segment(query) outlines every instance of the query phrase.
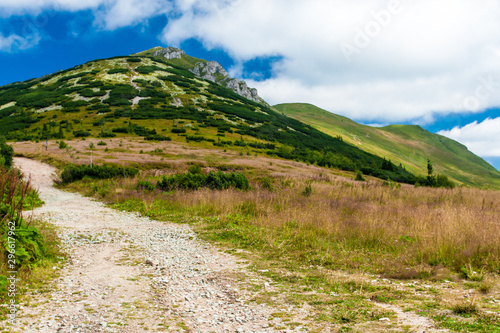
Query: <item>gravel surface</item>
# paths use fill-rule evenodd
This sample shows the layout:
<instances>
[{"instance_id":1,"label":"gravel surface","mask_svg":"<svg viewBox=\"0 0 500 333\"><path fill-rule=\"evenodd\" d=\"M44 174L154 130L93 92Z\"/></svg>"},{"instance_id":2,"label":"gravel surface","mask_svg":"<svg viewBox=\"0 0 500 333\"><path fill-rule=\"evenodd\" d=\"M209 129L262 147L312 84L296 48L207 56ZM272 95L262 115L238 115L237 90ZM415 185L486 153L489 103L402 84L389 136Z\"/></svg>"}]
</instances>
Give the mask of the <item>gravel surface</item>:
<instances>
[{"instance_id":1,"label":"gravel surface","mask_svg":"<svg viewBox=\"0 0 500 333\"><path fill-rule=\"evenodd\" d=\"M24 158L16 158L15 164L30 176L46 205L35 210L34 214L60 227L59 233L69 258L59 277L53 284L49 293L41 294L34 292L29 303L19 313L17 326L8 328L14 332L162 332L186 331L193 332L285 332L308 331L307 325L301 324L308 313L302 309L290 307L285 310L292 313L294 326L289 326L271 314L282 310L251 302L252 293L244 288L246 280L252 276L252 283L262 284L263 288L269 287L272 282L249 271L232 256L221 252L199 239L188 226L155 221L130 213L120 212L106 207L101 203L74 193L63 192L52 187L53 168L45 164Z\"/></svg>"}]
</instances>

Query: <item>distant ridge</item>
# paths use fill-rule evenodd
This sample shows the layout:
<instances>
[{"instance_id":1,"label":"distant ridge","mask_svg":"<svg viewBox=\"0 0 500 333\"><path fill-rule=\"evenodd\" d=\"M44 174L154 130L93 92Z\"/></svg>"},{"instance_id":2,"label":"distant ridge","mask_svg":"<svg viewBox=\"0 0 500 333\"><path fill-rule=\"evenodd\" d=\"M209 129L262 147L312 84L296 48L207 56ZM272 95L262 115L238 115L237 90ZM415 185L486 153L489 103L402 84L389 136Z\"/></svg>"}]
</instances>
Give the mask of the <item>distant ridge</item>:
<instances>
[{"instance_id":1,"label":"distant ridge","mask_svg":"<svg viewBox=\"0 0 500 333\"><path fill-rule=\"evenodd\" d=\"M341 135L345 141L350 143L361 149L376 155L389 159L397 165L402 164L410 171L417 175L425 175L427 158L432 159L436 172L445 174L454 180L460 183L477 187L500 189L500 173L484 160L471 152L464 145L441 135L431 133L419 126L413 125L392 125L378 128L359 124L348 118L334 114L310 104L298 103L287 103L273 106L277 111L310 125L323 132L332 136Z\"/></svg>"}]
</instances>

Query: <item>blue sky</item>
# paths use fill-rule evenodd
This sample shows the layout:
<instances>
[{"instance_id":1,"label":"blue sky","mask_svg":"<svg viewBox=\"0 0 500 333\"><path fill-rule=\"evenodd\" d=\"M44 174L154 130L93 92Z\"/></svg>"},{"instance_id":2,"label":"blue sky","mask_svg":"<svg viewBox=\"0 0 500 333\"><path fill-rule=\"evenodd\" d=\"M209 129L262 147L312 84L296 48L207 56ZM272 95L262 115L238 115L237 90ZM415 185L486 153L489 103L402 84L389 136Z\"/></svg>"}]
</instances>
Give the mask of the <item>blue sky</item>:
<instances>
[{"instance_id":1,"label":"blue sky","mask_svg":"<svg viewBox=\"0 0 500 333\"><path fill-rule=\"evenodd\" d=\"M134 53L157 46L178 46L191 56L220 62L232 76L245 79L271 104L290 102L307 102L366 124L418 124L432 132L443 134L462 143L500 170L500 2L495 0L487 0L477 3L466 0L422 0L417 2L406 0L309 0L251 0L87 0L3 0L0 5L0 85L41 76L95 59Z\"/></svg>"}]
</instances>

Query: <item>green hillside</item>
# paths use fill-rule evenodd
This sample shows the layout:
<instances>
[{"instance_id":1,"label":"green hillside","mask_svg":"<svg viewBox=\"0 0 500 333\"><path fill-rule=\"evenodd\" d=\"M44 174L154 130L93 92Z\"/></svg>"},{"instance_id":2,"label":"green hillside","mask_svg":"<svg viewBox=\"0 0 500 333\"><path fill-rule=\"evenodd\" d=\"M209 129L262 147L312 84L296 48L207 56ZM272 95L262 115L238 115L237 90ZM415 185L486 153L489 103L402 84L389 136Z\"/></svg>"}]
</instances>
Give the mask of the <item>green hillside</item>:
<instances>
[{"instance_id":1,"label":"green hillside","mask_svg":"<svg viewBox=\"0 0 500 333\"><path fill-rule=\"evenodd\" d=\"M134 56L123 56L92 61L76 67L39 78L0 87L0 134L11 140L69 139L91 137L109 138L114 137L141 136L146 140L160 141L171 140L198 145L240 150L241 153L263 154L351 171L361 170L365 174L381 178L411 183L418 180L404 168L389 164L383 159L315 129L308 125L273 110L266 105L249 100L215 83L200 78L172 61L138 54ZM191 57L184 57L178 61L192 62Z\"/></svg>"},{"instance_id":2,"label":"green hillside","mask_svg":"<svg viewBox=\"0 0 500 333\"><path fill-rule=\"evenodd\" d=\"M473 186L500 189L500 173L485 161L472 153L463 145L455 141L440 135L430 133L419 126L407 125L394 125L378 128L359 124L345 117L339 116L309 104L294 103L277 105L272 108L288 116L308 124L321 131L332 136L342 136L344 140L370 153L389 159L397 165L402 164L408 170L417 175L423 175L427 173L426 165L427 157L433 162L436 172L444 174L460 183Z\"/></svg>"}]
</instances>

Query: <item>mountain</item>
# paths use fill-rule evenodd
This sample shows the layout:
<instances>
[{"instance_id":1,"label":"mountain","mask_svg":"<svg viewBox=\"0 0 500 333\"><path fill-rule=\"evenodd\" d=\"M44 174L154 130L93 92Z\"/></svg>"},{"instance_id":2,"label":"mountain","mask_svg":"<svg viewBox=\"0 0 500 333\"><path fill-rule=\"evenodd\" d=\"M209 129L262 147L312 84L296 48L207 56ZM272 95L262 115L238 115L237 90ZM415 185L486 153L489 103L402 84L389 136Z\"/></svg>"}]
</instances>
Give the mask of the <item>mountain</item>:
<instances>
[{"instance_id":1,"label":"mountain","mask_svg":"<svg viewBox=\"0 0 500 333\"><path fill-rule=\"evenodd\" d=\"M378 128L359 124L347 118L329 112L309 104L293 103L276 105L274 109L288 116L310 125L319 130L332 136L342 136L345 141L363 150L390 160L397 165L401 164L409 171L417 175L427 175L427 158L433 162L435 172L446 175L459 183L479 187L487 187L500 189L500 173L485 161L471 152L463 145L446 137L428 132L419 126L407 125L392 125Z\"/></svg>"},{"instance_id":2,"label":"mountain","mask_svg":"<svg viewBox=\"0 0 500 333\"><path fill-rule=\"evenodd\" d=\"M166 62L181 67L190 71L198 77L205 79L223 86L248 99L260 103L266 103L263 99L259 97L257 89L248 87L245 81L243 81L230 77L224 68L217 61L208 61L188 56L183 50L173 47L168 47L164 48L160 47L155 48L137 54L137 55L157 57L168 61Z\"/></svg>"},{"instance_id":3,"label":"mountain","mask_svg":"<svg viewBox=\"0 0 500 333\"><path fill-rule=\"evenodd\" d=\"M222 71L210 74L216 79L204 78L203 64L210 63L185 55L183 50L156 48L133 55L94 60L72 68L39 78L0 87L0 134L11 140L75 139L89 136L102 138L140 136L148 140L172 140L207 146L238 150L242 153L259 153L352 171L360 170L365 174L385 179L414 183L418 180L410 172L383 159L345 142L340 138L332 137L310 126L273 110L259 98L252 100L230 89L231 78L226 77ZM247 86L238 82L239 87Z\"/></svg>"}]
</instances>

